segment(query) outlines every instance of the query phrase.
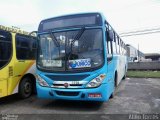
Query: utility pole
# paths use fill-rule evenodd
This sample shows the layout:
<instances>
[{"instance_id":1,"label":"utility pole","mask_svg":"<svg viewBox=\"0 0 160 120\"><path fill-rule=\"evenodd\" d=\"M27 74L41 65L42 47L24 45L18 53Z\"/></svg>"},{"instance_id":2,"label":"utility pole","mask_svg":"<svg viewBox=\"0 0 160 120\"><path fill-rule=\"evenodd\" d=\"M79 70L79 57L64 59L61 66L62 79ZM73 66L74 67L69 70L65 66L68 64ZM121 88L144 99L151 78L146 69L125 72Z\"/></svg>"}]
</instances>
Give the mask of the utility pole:
<instances>
[{"instance_id":1,"label":"utility pole","mask_svg":"<svg viewBox=\"0 0 160 120\"><path fill-rule=\"evenodd\" d=\"M139 42L138 44L138 63L139 61Z\"/></svg>"}]
</instances>

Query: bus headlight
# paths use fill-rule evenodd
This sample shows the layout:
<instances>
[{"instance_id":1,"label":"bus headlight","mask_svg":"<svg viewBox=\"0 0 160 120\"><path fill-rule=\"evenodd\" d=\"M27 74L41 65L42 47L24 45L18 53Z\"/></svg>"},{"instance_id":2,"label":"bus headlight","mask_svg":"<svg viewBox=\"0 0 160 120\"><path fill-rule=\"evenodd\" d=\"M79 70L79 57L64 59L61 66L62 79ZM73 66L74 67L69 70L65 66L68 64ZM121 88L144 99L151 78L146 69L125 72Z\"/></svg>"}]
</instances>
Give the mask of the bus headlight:
<instances>
[{"instance_id":1,"label":"bus headlight","mask_svg":"<svg viewBox=\"0 0 160 120\"><path fill-rule=\"evenodd\" d=\"M91 88L97 87L101 85L102 81L105 79L106 75L105 74L101 74L89 82L86 86L86 87Z\"/></svg>"},{"instance_id":2,"label":"bus headlight","mask_svg":"<svg viewBox=\"0 0 160 120\"><path fill-rule=\"evenodd\" d=\"M40 85L44 87L48 87L49 86L47 82L41 77L38 75L37 76L37 80Z\"/></svg>"}]
</instances>

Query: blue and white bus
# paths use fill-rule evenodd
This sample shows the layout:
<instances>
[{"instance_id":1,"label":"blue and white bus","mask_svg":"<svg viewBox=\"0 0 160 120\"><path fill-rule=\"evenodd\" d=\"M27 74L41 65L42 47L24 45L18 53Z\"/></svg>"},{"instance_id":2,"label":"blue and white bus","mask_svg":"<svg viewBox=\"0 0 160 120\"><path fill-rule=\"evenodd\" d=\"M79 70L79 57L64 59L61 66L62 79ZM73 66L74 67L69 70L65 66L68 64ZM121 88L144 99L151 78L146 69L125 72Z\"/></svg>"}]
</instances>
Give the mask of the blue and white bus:
<instances>
[{"instance_id":1,"label":"blue and white bus","mask_svg":"<svg viewBox=\"0 0 160 120\"><path fill-rule=\"evenodd\" d=\"M63 99L67 100L104 101L108 100L109 98L113 96L115 89L123 78L126 76L127 66L126 47L124 43L113 29L109 23L105 20L104 16L100 13L85 13L81 14L68 15L46 19L41 21L38 30L38 41L37 64L37 84L36 82L38 97L40 98Z\"/></svg>"}]
</instances>

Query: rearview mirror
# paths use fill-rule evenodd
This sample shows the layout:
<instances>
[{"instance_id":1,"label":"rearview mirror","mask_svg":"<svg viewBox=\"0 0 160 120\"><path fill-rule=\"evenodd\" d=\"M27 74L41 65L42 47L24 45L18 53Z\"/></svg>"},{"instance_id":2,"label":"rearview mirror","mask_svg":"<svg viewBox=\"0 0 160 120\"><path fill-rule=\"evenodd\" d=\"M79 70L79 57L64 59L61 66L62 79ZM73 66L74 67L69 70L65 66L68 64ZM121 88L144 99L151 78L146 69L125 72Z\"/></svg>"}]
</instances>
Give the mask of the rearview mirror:
<instances>
[{"instance_id":1,"label":"rearview mirror","mask_svg":"<svg viewBox=\"0 0 160 120\"><path fill-rule=\"evenodd\" d=\"M29 36L37 37L37 31L33 31L29 33Z\"/></svg>"}]
</instances>

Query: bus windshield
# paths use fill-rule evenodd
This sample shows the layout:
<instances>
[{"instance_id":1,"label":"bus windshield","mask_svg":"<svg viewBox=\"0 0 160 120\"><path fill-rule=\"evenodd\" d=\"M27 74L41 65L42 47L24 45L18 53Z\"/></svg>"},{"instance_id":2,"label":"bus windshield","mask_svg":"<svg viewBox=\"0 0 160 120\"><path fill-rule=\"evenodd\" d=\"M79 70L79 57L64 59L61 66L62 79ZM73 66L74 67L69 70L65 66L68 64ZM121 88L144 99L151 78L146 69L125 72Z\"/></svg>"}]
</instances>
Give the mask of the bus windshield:
<instances>
[{"instance_id":1,"label":"bus windshield","mask_svg":"<svg viewBox=\"0 0 160 120\"><path fill-rule=\"evenodd\" d=\"M104 58L103 55L103 48L102 29L92 28L93 29L88 29L68 30L60 32L55 32L47 33L39 35L38 46L38 54L37 67L42 70L46 71L66 71L85 70L85 69L89 70L97 68L103 65Z\"/></svg>"}]
</instances>

